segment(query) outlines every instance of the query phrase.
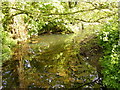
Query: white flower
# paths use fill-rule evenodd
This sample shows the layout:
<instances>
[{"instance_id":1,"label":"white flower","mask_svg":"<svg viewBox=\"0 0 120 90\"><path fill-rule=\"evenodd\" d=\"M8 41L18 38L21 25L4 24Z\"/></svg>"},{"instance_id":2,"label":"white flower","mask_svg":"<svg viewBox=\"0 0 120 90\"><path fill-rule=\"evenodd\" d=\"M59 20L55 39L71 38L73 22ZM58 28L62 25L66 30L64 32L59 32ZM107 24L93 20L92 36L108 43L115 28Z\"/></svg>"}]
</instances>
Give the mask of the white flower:
<instances>
[{"instance_id":1,"label":"white flower","mask_svg":"<svg viewBox=\"0 0 120 90\"><path fill-rule=\"evenodd\" d=\"M108 37L104 37L103 40L104 41L108 41Z\"/></svg>"}]
</instances>

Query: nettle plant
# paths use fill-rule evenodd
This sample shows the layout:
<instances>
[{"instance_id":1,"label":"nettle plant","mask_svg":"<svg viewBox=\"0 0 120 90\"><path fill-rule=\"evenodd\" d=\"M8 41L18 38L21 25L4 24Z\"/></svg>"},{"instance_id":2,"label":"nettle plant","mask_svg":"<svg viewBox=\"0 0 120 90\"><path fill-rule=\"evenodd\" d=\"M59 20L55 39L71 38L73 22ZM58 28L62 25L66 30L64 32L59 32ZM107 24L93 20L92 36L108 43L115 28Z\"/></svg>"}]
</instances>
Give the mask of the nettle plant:
<instances>
[{"instance_id":1,"label":"nettle plant","mask_svg":"<svg viewBox=\"0 0 120 90\"><path fill-rule=\"evenodd\" d=\"M120 45L118 45L119 37L118 22L117 20L119 19L115 18L105 25L103 27L100 33L99 34L99 44L103 47L103 51L104 55L103 56L100 60L101 64L103 68L102 72L103 76L103 84L107 86L107 87L116 88L120 87L120 76L119 78L120 74L120 67L119 63L120 59Z\"/></svg>"}]
</instances>

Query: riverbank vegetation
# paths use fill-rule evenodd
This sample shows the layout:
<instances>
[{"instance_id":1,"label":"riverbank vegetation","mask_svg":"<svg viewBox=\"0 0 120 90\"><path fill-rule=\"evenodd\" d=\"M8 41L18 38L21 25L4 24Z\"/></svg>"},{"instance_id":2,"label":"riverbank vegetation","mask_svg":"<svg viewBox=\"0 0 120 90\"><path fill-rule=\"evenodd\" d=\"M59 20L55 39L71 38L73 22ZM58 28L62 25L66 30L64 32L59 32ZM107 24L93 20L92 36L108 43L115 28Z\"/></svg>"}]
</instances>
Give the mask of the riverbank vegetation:
<instances>
[{"instance_id":1,"label":"riverbank vegetation","mask_svg":"<svg viewBox=\"0 0 120 90\"><path fill-rule=\"evenodd\" d=\"M119 76L120 74L120 68L119 64L120 56L120 51L119 38L118 23L118 17L114 17L116 18L113 18L113 20L110 20L109 23L105 24L102 29L99 35L99 43L101 47L102 45L103 49L103 53L104 53L101 59L100 58L101 65L103 68L102 72L103 74L103 83L110 88L112 87L113 88L119 88L120 86L119 84L120 80Z\"/></svg>"},{"instance_id":2,"label":"riverbank vegetation","mask_svg":"<svg viewBox=\"0 0 120 90\"><path fill-rule=\"evenodd\" d=\"M25 45L24 41L25 42L26 42L32 38L47 35L68 35L73 33L76 37L75 37L80 46L80 48L77 54L73 54L73 56L76 55L81 56L85 59L90 63L92 61L96 61L95 62L91 64L98 64L98 72L100 72L102 79L103 86L105 86L109 88L116 88L120 87L119 84L120 80L119 76L120 72L119 59L120 61L120 45L118 45L119 40L118 21L118 3L116 2L97 2L99 1L92 2L88 1L84 2L61 2L57 0L56 2L49 1L47 2L1 2L0 4L2 7L2 11L0 11L1 17L0 16L1 23L0 30L0 36L2 44L2 51L1 49L2 55L2 62L5 63L14 55L19 55L14 52L14 48L15 44L16 46L21 44ZM62 65L62 69L60 71L61 77L62 75L62 70L66 70L65 69ZM77 37L81 37L83 36L85 37L81 40L77 39ZM49 48L49 46L45 45L44 46L45 49ZM57 55L56 56L61 58L62 54L61 54ZM22 71L18 70L18 74L20 74L20 76ZM20 53L22 52L18 51L20 55L18 56L23 55L23 50L21 55ZM22 47L27 50L29 46L26 47ZM74 38L72 37L74 43L76 42ZM36 43L39 41L35 41L31 43ZM42 51L37 47L40 53ZM56 57L54 53L53 58L57 58ZM77 88L81 85L77 84ZM33 62L34 60L33 59L29 62ZM100 64L96 63L99 60ZM37 56L33 58L36 60ZM68 82L67 81L68 77L66 80L66 84ZM64 48L68 46L62 45L64 46ZM35 55L31 55L30 57L34 56ZM63 76L68 74L65 73ZM79 83L78 81L75 83ZM43 55L44 57L44 54L40 54ZM72 53L71 56L69 57L72 57ZM72 65L71 68L73 68ZM46 40L47 42L47 37ZM69 54L69 49L68 52ZM57 61L56 64L57 66Z\"/></svg>"}]
</instances>

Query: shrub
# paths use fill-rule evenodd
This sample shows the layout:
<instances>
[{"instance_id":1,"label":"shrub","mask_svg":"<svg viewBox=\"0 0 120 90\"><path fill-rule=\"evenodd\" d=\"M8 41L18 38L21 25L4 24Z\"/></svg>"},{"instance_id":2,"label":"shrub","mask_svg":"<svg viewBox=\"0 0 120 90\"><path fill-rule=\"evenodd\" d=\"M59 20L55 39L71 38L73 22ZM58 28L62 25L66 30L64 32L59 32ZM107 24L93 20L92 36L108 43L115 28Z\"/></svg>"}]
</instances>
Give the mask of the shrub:
<instances>
[{"instance_id":1,"label":"shrub","mask_svg":"<svg viewBox=\"0 0 120 90\"><path fill-rule=\"evenodd\" d=\"M10 39L8 32L2 31L0 31L0 40L1 38L0 42L1 40L0 45L1 43L0 53L3 53L1 55L3 56L0 56L1 57L0 60L4 61L3 62L7 60L11 57L12 53L12 50L11 50L14 45L16 44L15 39L14 41L11 37Z\"/></svg>"},{"instance_id":2,"label":"shrub","mask_svg":"<svg viewBox=\"0 0 120 90\"><path fill-rule=\"evenodd\" d=\"M117 18L115 18L105 25L103 27L98 36L99 36L99 43L103 48L104 52L103 50L104 54L103 56L100 60L101 64L103 68L102 72L103 76L103 84L107 86L109 88L116 88L120 87L120 76L119 78L120 74L120 67L119 63L120 57L120 45L118 45L119 38L119 34L118 25Z\"/></svg>"}]
</instances>

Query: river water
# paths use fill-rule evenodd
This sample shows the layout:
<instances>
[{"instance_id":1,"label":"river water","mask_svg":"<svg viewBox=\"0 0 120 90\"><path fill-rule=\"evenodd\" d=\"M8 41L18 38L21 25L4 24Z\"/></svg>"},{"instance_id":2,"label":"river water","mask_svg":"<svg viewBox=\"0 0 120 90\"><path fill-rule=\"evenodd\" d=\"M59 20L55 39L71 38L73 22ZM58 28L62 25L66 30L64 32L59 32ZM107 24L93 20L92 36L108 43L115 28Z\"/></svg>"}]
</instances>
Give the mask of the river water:
<instances>
[{"instance_id":1,"label":"river water","mask_svg":"<svg viewBox=\"0 0 120 90\"><path fill-rule=\"evenodd\" d=\"M73 34L70 34L66 35L44 35L30 38L27 42L23 42L16 46L13 50L14 51L13 55L10 60L6 61L3 65L3 88L51 88L99 88L101 87L101 83L97 68L96 67L98 66L93 65L87 61L82 58L83 57L79 55L80 49L80 41L82 41L85 36Z\"/></svg>"}]
</instances>

